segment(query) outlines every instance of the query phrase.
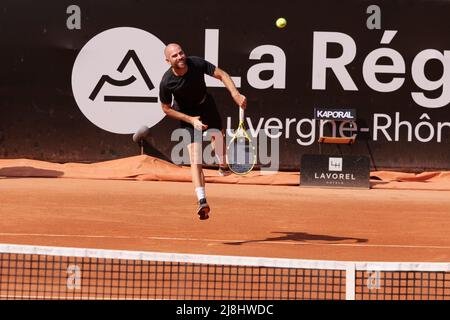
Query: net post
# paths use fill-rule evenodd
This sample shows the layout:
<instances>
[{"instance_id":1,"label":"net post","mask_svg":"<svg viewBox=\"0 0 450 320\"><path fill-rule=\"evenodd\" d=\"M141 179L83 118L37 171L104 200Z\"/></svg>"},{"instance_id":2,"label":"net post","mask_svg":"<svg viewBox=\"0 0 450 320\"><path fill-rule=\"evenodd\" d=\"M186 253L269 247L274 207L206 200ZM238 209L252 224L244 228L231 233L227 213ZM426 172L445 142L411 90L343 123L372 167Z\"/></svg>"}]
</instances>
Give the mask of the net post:
<instances>
[{"instance_id":1,"label":"net post","mask_svg":"<svg viewBox=\"0 0 450 320\"><path fill-rule=\"evenodd\" d=\"M348 263L346 267L346 300L355 300L355 267L356 267L354 263Z\"/></svg>"}]
</instances>

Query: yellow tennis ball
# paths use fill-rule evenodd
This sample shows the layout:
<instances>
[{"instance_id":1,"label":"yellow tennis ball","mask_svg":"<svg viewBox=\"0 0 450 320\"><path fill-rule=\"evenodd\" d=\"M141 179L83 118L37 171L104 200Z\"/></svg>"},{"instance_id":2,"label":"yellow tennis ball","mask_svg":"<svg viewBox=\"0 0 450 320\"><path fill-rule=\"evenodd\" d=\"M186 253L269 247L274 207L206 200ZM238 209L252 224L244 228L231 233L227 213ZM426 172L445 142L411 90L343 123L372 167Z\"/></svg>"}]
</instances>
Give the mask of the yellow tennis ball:
<instances>
[{"instance_id":1,"label":"yellow tennis ball","mask_svg":"<svg viewBox=\"0 0 450 320\"><path fill-rule=\"evenodd\" d=\"M287 23L287 20L284 18L278 18L276 21L276 25L278 28L282 28L286 27Z\"/></svg>"}]
</instances>

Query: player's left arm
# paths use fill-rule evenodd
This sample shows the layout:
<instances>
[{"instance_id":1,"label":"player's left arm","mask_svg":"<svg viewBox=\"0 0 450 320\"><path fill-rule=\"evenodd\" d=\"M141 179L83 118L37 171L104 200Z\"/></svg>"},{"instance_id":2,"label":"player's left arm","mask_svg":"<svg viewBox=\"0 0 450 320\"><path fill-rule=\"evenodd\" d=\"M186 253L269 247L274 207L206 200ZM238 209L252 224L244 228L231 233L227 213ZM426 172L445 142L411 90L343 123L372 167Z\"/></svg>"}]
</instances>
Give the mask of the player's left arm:
<instances>
[{"instance_id":1,"label":"player's left arm","mask_svg":"<svg viewBox=\"0 0 450 320\"><path fill-rule=\"evenodd\" d=\"M217 67L216 66L213 76L218 79L222 81L230 93L233 99L239 107L245 109L247 104L247 100L245 96L241 94L240 93L237 89L233 81L229 75L223 70Z\"/></svg>"}]
</instances>

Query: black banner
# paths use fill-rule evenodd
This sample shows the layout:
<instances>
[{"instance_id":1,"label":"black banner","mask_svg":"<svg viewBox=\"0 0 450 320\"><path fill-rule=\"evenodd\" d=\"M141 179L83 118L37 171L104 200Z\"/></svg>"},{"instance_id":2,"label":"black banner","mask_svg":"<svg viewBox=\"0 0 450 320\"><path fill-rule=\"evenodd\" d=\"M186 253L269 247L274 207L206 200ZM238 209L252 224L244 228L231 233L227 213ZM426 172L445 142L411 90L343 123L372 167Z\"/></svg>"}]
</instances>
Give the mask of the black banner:
<instances>
[{"instance_id":1,"label":"black banner","mask_svg":"<svg viewBox=\"0 0 450 320\"><path fill-rule=\"evenodd\" d=\"M158 88L161 75L169 67L164 60L163 49L170 42L180 43L188 55L203 57L230 73L241 93L247 96L246 126L254 137L268 137L272 147L259 146L268 139L257 140L259 151L269 153L257 155L260 166L287 170L299 170L302 155L315 152L321 131L337 137L357 134L352 153L370 156L373 169L429 170L450 168L450 1L414 1L388 0L372 2L360 0L295 2L291 1L240 1L236 4L215 0L160 2L116 0L76 1L20 1L4 0L0 16L0 158L29 158L62 162L107 160L139 154L141 148L132 141L132 135L144 125L150 128L146 143L156 152L171 160L180 141L174 132L179 123L164 116L159 104ZM230 129L237 128L238 110L229 93L217 80L210 78L207 82L208 90L215 98L225 125ZM316 121L314 108L331 109L354 109L358 117L351 127L346 122ZM288 20L285 28L278 28L275 22L280 16Z\"/></svg>"},{"instance_id":2,"label":"black banner","mask_svg":"<svg viewBox=\"0 0 450 320\"><path fill-rule=\"evenodd\" d=\"M366 156L335 155L306 154L302 156L300 186L313 187L355 188L360 188L369 189L370 185L369 176L370 176L369 167L369 160Z\"/></svg>"}]
</instances>

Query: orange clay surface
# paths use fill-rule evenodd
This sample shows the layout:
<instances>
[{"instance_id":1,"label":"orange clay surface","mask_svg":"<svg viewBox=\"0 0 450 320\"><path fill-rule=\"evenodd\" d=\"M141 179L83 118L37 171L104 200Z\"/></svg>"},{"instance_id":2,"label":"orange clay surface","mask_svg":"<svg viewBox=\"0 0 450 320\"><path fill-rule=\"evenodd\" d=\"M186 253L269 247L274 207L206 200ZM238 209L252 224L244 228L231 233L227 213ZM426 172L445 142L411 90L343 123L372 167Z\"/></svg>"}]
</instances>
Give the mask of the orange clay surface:
<instances>
[{"instance_id":1,"label":"orange clay surface","mask_svg":"<svg viewBox=\"0 0 450 320\"><path fill-rule=\"evenodd\" d=\"M298 186L299 173L281 173L267 176L253 173L246 177L218 177L215 171L207 170L207 196L212 210L208 221L200 221L196 213L196 199L190 179L189 168L175 166L147 156L139 156L94 164L58 164L29 160L0 160L0 243L163 252L332 260L373 261L450 262L450 176L448 172L427 172L419 175L389 172L372 172L379 180L372 180L372 188L368 190L304 188Z\"/></svg>"}]
</instances>

